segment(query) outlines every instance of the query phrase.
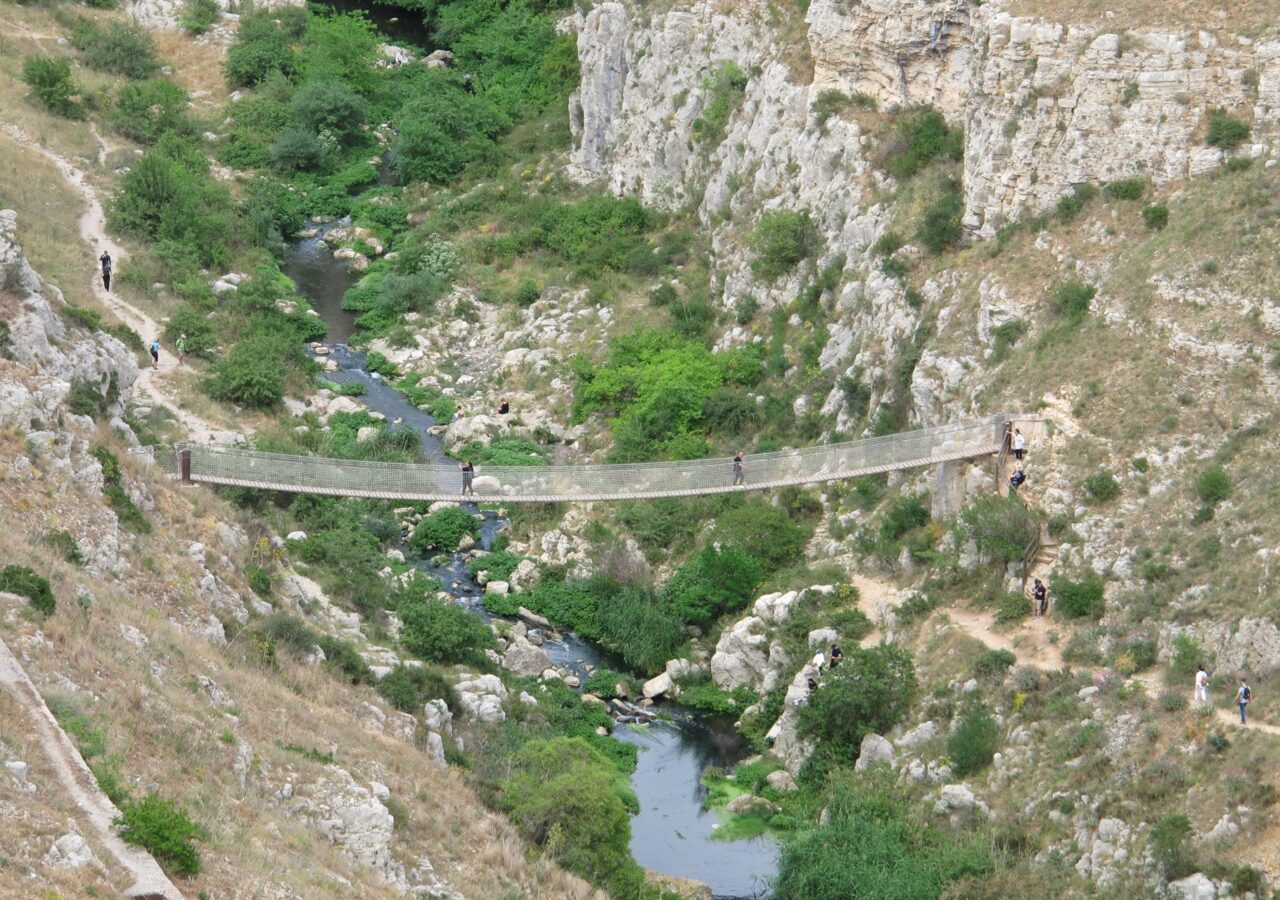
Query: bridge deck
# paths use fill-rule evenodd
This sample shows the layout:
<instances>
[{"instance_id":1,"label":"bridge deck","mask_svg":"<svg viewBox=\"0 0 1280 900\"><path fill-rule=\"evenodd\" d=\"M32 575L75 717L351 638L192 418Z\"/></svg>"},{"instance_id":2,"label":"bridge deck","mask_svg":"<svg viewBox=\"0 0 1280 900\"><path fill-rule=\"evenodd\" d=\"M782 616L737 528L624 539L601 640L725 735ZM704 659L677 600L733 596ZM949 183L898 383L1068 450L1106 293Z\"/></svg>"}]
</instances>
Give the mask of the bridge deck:
<instances>
[{"instance_id":1,"label":"bridge deck","mask_svg":"<svg viewBox=\"0 0 1280 900\"><path fill-rule=\"evenodd\" d=\"M1007 416L990 416L888 436L747 456L740 486L731 459L572 466L477 466L474 483L475 501L510 503L657 499L764 490L852 478L992 455L1000 452ZM429 502L461 499L462 475L456 465L391 463L276 454L237 448L180 446L175 454L161 458L166 468L180 473L182 453L189 453L189 479L194 482L278 491L364 498Z\"/></svg>"}]
</instances>

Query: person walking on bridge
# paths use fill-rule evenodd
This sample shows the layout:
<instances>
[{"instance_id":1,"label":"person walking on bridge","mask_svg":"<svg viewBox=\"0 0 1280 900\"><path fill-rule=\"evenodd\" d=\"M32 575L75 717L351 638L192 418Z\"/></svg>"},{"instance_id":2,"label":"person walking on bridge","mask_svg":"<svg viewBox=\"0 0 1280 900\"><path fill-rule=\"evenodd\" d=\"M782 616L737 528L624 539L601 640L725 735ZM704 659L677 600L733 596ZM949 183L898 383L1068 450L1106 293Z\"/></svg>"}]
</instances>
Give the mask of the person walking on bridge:
<instances>
[{"instance_id":1,"label":"person walking on bridge","mask_svg":"<svg viewBox=\"0 0 1280 900\"><path fill-rule=\"evenodd\" d=\"M104 290L110 293L110 285L112 273L112 259L108 251L104 250L99 259Z\"/></svg>"},{"instance_id":2,"label":"person walking on bridge","mask_svg":"<svg viewBox=\"0 0 1280 900\"><path fill-rule=\"evenodd\" d=\"M459 467L462 473L463 484L462 489L462 494L465 495L469 494L475 496L473 485L474 471L474 467L470 460L464 460Z\"/></svg>"},{"instance_id":3,"label":"person walking on bridge","mask_svg":"<svg viewBox=\"0 0 1280 900\"><path fill-rule=\"evenodd\" d=\"M745 482L745 475L744 452L740 451L734 456L732 464L733 478L733 486L742 486Z\"/></svg>"}]
</instances>

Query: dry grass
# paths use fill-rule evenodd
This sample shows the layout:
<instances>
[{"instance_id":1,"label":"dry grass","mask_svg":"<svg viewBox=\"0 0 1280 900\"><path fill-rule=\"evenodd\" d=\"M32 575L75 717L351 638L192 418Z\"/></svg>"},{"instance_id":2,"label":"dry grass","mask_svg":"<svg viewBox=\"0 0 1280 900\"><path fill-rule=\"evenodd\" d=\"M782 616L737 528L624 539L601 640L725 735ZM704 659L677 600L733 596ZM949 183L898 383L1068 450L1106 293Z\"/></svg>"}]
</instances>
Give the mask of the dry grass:
<instances>
[{"instance_id":1,"label":"dry grass","mask_svg":"<svg viewBox=\"0 0 1280 900\"><path fill-rule=\"evenodd\" d=\"M104 311L93 296L89 283L97 271L96 256L80 240L79 218L84 207L79 194L65 184L56 168L47 159L0 134L0 207L15 209L18 214L17 237L33 267L49 282L59 287L70 302Z\"/></svg>"},{"instance_id":2,"label":"dry grass","mask_svg":"<svg viewBox=\"0 0 1280 900\"><path fill-rule=\"evenodd\" d=\"M96 578L58 558L32 539L55 524L79 535L109 530L102 503L36 460L39 472L33 481L0 483L0 558L30 565L51 577L60 610L41 624L23 617L0 625L0 635L12 646L39 627L50 645L31 645L25 665L39 687L76 695L104 735L109 753L117 755L124 782L136 795L153 789L178 800L211 834L201 848L205 870L183 890L238 897L247 886L268 896L289 891L305 897L348 897L354 884L361 897L393 895L310 825L304 800L336 775L325 766L282 748L289 743L336 753L336 762L361 784L381 780L409 815L397 828L392 852L410 869L423 856L456 888L473 897L587 898L592 893L579 881L527 856L526 848L509 824L484 809L460 771L431 766L416 747L366 727L370 705L388 710L372 690L347 686L322 671L283 661L277 671L246 662L239 641L226 648L213 647L175 624L207 616L194 588L201 571L184 554L185 541L199 540L208 548L209 565L244 597L250 593L237 574L247 551L232 551L221 544L214 527L237 516L203 488L181 488L119 451L127 478L144 482L156 505L148 515L156 529L144 537L121 536L130 564L119 580ZM233 769L239 740L251 746L254 759L243 788ZM0 434L0 459L11 459L24 449L20 434ZM195 676L211 677L230 699L230 705L217 705ZM144 649L125 642L119 628L127 623L150 637ZM81 587L93 591L96 602L85 612L72 599ZM5 745L21 739L10 735L10 722L0 698ZM225 552L234 560L230 571L213 561ZM292 802L278 794L287 783L295 786ZM44 829L30 852L47 850ZM39 748L21 747L34 764Z\"/></svg>"},{"instance_id":3,"label":"dry grass","mask_svg":"<svg viewBox=\"0 0 1280 900\"><path fill-rule=\"evenodd\" d=\"M189 34L179 31L154 32L161 56L173 69L172 78L191 94L198 110L205 111L211 107L223 105L229 94L223 72L226 48L216 43L197 43Z\"/></svg>"},{"instance_id":4,"label":"dry grass","mask_svg":"<svg viewBox=\"0 0 1280 900\"><path fill-rule=\"evenodd\" d=\"M1015 15L1041 17L1054 21L1073 24L1096 20L1108 31L1136 27L1156 29L1163 31L1206 31L1257 37L1276 34L1277 25L1275 4L1269 0L1138 0L1128 3L1115 3L1110 0L1007 0L1003 7Z\"/></svg>"}]
</instances>

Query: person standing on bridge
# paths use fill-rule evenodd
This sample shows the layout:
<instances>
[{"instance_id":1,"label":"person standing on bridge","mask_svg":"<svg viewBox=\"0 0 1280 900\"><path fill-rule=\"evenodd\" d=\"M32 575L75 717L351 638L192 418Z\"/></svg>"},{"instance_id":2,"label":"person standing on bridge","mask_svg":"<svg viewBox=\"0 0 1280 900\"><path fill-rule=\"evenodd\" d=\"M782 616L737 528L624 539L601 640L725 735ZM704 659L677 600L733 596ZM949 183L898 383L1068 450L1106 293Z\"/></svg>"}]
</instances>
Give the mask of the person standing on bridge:
<instances>
[{"instance_id":1,"label":"person standing on bridge","mask_svg":"<svg viewBox=\"0 0 1280 900\"><path fill-rule=\"evenodd\" d=\"M740 451L734 456L732 464L733 478L733 486L742 486L745 482L745 475L744 452Z\"/></svg>"},{"instance_id":2,"label":"person standing on bridge","mask_svg":"<svg viewBox=\"0 0 1280 900\"><path fill-rule=\"evenodd\" d=\"M1247 678L1240 678L1240 686L1236 695L1236 701L1239 707L1241 725L1247 725L1247 706L1251 700L1252 694L1251 689L1247 682Z\"/></svg>"},{"instance_id":3,"label":"person standing on bridge","mask_svg":"<svg viewBox=\"0 0 1280 900\"><path fill-rule=\"evenodd\" d=\"M1024 460L1026 446L1026 442L1025 438L1019 429L1015 428L1013 432L1012 443L1013 454L1016 460L1020 462Z\"/></svg>"},{"instance_id":4,"label":"person standing on bridge","mask_svg":"<svg viewBox=\"0 0 1280 900\"><path fill-rule=\"evenodd\" d=\"M462 489L462 494L465 495L469 494L473 496L475 494L473 486L474 468L470 460L464 460L459 467L462 473L463 484Z\"/></svg>"},{"instance_id":5,"label":"person standing on bridge","mask_svg":"<svg viewBox=\"0 0 1280 900\"><path fill-rule=\"evenodd\" d=\"M112 273L112 259L108 251L104 250L99 259L104 290L110 293L110 285Z\"/></svg>"}]
</instances>

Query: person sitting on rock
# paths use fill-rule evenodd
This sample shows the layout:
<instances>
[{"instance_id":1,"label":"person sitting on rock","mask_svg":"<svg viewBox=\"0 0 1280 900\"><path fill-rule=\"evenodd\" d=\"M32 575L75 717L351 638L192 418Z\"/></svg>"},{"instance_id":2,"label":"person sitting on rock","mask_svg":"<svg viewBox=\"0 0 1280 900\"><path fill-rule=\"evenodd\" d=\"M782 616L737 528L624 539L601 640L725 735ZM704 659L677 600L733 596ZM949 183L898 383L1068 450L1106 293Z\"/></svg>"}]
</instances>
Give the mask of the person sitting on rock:
<instances>
[{"instance_id":1,"label":"person sitting on rock","mask_svg":"<svg viewBox=\"0 0 1280 900\"><path fill-rule=\"evenodd\" d=\"M837 644L832 643L830 647L829 660L829 667L832 671L837 667L843 658L843 653Z\"/></svg>"},{"instance_id":2,"label":"person sitting on rock","mask_svg":"<svg viewBox=\"0 0 1280 900\"><path fill-rule=\"evenodd\" d=\"M497 415L507 415L510 411L510 403L506 400L502 400L496 412Z\"/></svg>"}]
</instances>

